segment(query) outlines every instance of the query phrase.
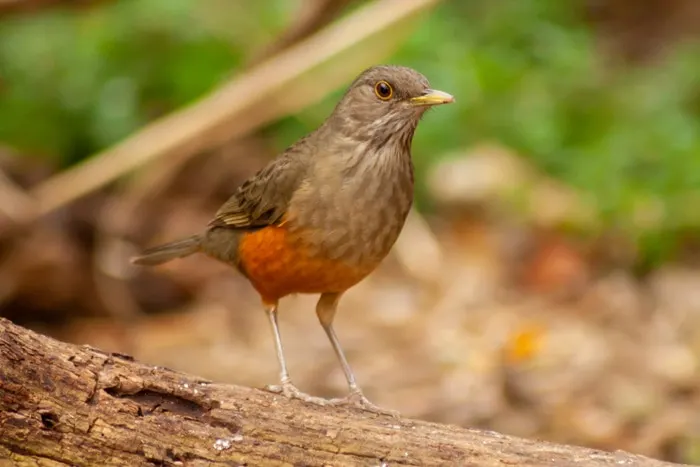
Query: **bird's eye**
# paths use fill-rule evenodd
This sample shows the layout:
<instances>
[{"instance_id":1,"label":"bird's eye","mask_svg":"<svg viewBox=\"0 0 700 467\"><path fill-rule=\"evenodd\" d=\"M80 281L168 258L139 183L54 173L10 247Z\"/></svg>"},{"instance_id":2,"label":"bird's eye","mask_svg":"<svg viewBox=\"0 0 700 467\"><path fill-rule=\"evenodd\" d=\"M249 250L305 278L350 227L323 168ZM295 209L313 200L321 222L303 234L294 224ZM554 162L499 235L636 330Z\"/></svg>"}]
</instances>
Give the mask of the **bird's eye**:
<instances>
[{"instance_id":1,"label":"bird's eye","mask_svg":"<svg viewBox=\"0 0 700 467\"><path fill-rule=\"evenodd\" d=\"M390 99L393 95L393 88L388 82L384 81L378 81L375 86L375 93L380 100L386 100Z\"/></svg>"}]
</instances>

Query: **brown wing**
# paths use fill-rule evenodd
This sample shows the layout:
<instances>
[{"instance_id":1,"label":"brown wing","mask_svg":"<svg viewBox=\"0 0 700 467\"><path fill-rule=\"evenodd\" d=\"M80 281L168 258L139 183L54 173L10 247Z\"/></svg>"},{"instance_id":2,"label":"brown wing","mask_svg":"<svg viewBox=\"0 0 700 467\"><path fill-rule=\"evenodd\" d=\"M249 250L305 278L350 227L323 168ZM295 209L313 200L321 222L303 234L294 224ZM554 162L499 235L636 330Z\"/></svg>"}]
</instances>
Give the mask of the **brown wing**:
<instances>
[{"instance_id":1,"label":"brown wing","mask_svg":"<svg viewBox=\"0 0 700 467\"><path fill-rule=\"evenodd\" d=\"M298 151L288 151L270 163L241 185L233 195L223 204L209 224L210 227L227 227L239 229L253 229L276 224L280 222L285 214L291 198L305 176L307 164L305 158L301 157Z\"/></svg>"}]
</instances>

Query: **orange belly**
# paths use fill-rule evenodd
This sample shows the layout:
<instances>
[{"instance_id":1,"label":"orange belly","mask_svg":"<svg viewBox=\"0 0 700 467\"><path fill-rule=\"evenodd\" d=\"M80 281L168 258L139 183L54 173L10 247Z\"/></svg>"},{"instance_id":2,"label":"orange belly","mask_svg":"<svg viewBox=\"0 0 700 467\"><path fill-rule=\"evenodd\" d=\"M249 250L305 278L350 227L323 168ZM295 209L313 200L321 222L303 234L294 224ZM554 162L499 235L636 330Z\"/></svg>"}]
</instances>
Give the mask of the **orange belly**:
<instances>
[{"instance_id":1,"label":"orange belly","mask_svg":"<svg viewBox=\"0 0 700 467\"><path fill-rule=\"evenodd\" d=\"M266 303L273 303L287 295L297 293L310 293L341 292L351 287L361 280L370 272L371 268L354 267L337 260L326 259L310 255L306 249L291 241L287 231L283 226L266 228L244 235L239 244L239 256L242 267L247 277Z\"/></svg>"}]
</instances>

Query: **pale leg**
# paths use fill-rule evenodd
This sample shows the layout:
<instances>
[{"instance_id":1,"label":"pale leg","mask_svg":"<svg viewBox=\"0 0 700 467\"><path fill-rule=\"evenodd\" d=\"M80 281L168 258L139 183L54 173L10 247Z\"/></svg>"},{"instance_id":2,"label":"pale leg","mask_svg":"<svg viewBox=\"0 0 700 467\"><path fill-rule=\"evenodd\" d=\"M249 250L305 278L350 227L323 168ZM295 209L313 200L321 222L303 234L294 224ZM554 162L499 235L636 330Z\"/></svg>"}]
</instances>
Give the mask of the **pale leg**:
<instances>
[{"instance_id":1,"label":"pale leg","mask_svg":"<svg viewBox=\"0 0 700 467\"><path fill-rule=\"evenodd\" d=\"M280 385L276 386L267 385L266 390L273 392L278 393L290 398L294 398L319 405L328 405L328 401L322 398L314 397L302 392L294 386L289 375L284 354L277 318L277 303L265 305L265 310L268 317L273 335L278 363L280 368Z\"/></svg>"},{"instance_id":2,"label":"pale leg","mask_svg":"<svg viewBox=\"0 0 700 467\"><path fill-rule=\"evenodd\" d=\"M353 372L345 356L338 339L334 331L333 322L337 308L338 303L341 293L323 293L317 304L317 315L321 325L326 333L331 344L343 370L347 381L350 393L347 397L339 399L335 399L331 401L334 405L351 405L372 412L382 414L387 414L397 416L397 412L379 407L370 402L364 395L357 383Z\"/></svg>"}]
</instances>

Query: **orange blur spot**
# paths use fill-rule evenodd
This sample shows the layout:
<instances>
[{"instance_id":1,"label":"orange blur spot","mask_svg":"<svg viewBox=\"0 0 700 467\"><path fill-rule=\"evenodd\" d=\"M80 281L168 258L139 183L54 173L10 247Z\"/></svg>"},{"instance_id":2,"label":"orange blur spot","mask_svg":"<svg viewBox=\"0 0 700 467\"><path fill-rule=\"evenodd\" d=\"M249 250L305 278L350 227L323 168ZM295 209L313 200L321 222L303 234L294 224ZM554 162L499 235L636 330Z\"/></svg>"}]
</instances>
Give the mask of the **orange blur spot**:
<instances>
[{"instance_id":1,"label":"orange blur spot","mask_svg":"<svg viewBox=\"0 0 700 467\"><path fill-rule=\"evenodd\" d=\"M545 337L546 331L538 326L532 325L519 330L512 335L506 346L506 357L509 363L515 364L533 360L541 350Z\"/></svg>"}]
</instances>

